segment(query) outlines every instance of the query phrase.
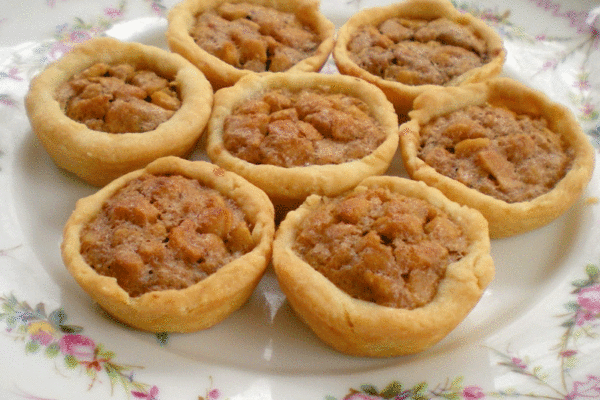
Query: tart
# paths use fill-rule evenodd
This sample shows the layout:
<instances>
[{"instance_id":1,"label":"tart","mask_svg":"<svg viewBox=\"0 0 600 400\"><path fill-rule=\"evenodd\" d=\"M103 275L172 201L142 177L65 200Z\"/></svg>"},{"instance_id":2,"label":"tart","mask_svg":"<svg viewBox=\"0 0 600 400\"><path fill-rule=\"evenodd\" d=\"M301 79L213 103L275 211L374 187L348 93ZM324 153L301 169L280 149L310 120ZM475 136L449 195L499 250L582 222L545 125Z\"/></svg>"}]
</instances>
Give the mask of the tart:
<instances>
[{"instance_id":1,"label":"tart","mask_svg":"<svg viewBox=\"0 0 600 400\"><path fill-rule=\"evenodd\" d=\"M213 162L244 177L267 193L275 204L301 203L309 194L336 195L354 187L364 178L385 172L393 159L398 143L398 120L392 105L378 88L354 77L313 73L271 73L245 77L233 86L219 90L215 95L215 104L207 128L207 154Z\"/></svg>"},{"instance_id":2,"label":"tart","mask_svg":"<svg viewBox=\"0 0 600 400\"><path fill-rule=\"evenodd\" d=\"M96 38L79 45L66 55L48 67L33 79L25 103L33 131L57 165L95 186L102 186L123 174L143 167L155 159L169 155L186 156L193 148L204 131L212 106L213 92L209 83L199 70L182 57L155 47L134 43L126 43L110 38Z\"/></svg>"},{"instance_id":3,"label":"tart","mask_svg":"<svg viewBox=\"0 0 600 400\"><path fill-rule=\"evenodd\" d=\"M561 215L579 198L590 180L594 164L593 147L570 111L563 106L553 102L545 95L509 78L496 78L488 81L455 88L436 88L421 95L414 101L414 110L409 113L410 121L401 126L401 153L407 171L411 177L438 188L452 200L479 210L489 221L491 237L496 238L511 236L544 226Z\"/></svg>"},{"instance_id":4,"label":"tart","mask_svg":"<svg viewBox=\"0 0 600 400\"><path fill-rule=\"evenodd\" d=\"M385 357L416 353L431 347L443 338L463 320L479 300L484 290L493 278L494 266L491 258L487 222L479 212L450 201L437 190L419 182L398 177L379 176L368 178L350 192L332 198L312 195L297 210L289 212L277 230L273 250L273 265L280 285L295 312L326 343L340 352L358 356Z\"/></svg>"},{"instance_id":5,"label":"tart","mask_svg":"<svg viewBox=\"0 0 600 400\"><path fill-rule=\"evenodd\" d=\"M206 75L216 90L233 84L243 76L257 72L317 72L325 63L333 47L335 26L319 10L319 2L311 0L250 0L246 1L234 0L184 0L171 10L168 17L167 39L170 48L188 59Z\"/></svg>"},{"instance_id":6,"label":"tart","mask_svg":"<svg viewBox=\"0 0 600 400\"><path fill-rule=\"evenodd\" d=\"M143 169L131 172L115 180L91 196L79 200L65 227L61 250L65 266L77 282L100 307L117 320L140 330L156 332L190 332L211 327L240 307L252 293L270 261L274 231L274 210L266 194L237 175L202 161L190 161L172 156L156 160Z\"/></svg>"},{"instance_id":7,"label":"tart","mask_svg":"<svg viewBox=\"0 0 600 400\"><path fill-rule=\"evenodd\" d=\"M459 12L448 0L407 0L387 6L365 9L352 16L339 30L333 53L334 60L341 73L359 77L381 87L401 115L409 111L416 96L431 87L440 86L457 86L465 83L478 82L494 76L501 72L505 57L502 39L493 29L472 15Z\"/></svg>"}]
</instances>

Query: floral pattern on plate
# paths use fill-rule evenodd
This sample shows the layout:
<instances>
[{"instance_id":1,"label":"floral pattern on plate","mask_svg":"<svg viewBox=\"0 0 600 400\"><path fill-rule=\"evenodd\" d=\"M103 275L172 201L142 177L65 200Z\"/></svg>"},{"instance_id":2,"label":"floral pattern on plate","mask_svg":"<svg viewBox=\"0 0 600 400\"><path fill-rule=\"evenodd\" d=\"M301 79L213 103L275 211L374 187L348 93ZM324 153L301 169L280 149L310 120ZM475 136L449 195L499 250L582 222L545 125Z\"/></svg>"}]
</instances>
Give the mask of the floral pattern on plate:
<instances>
[{"instance_id":1,"label":"floral pattern on plate","mask_svg":"<svg viewBox=\"0 0 600 400\"><path fill-rule=\"evenodd\" d=\"M158 400L159 387L136 381L135 372L139 367L120 364L114 361L115 354L82 333L83 327L66 324L67 316L62 308L54 310L48 314L43 303L38 303L35 307L31 307L26 301L21 301L13 295L0 296L1 311L0 319L6 326L5 331L17 342L23 342L27 354L42 354L49 359L62 359L64 367L68 370L82 369L90 380L89 389L91 389L97 381L101 380L101 374L105 375L109 380L112 390L118 387L137 399Z\"/></svg>"},{"instance_id":2,"label":"floral pattern on plate","mask_svg":"<svg viewBox=\"0 0 600 400\"><path fill-rule=\"evenodd\" d=\"M467 2L453 0L453 4L459 9L480 18L493 27L502 35L505 40L530 43L534 46L545 47L557 43L559 48L539 58L539 65L533 68L529 74L532 78L545 72L558 73L559 68L568 62L572 62L574 71L569 92L565 96L565 100L569 102L578 119L587 129L594 138L597 145L600 134L597 127L592 127L599 122L600 99L594 92L592 87L600 82L600 72L592 58L592 53L597 55L600 50L600 7L588 12L580 12L568 9L564 9L560 3L552 0L528 0L539 8L540 12L545 13L550 17L567 21L573 30L572 35L558 35L541 32L534 34L527 33L522 27L515 25L510 21L511 11L480 7Z\"/></svg>"},{"instance_id":3,"label":"floral pattern on plate","mask_svg":"<svg viewBox=\"0 0 600 400\"><path fill-rule=\"evenodd\" d=\"M421 382L412 386L405 385L399 381L391 381L382 391L369 384L361 385L359 389L351 388L342 400L378 400L393 399L434 400L438 399L457 400L476 400L488 397L507 397L561 399L570 400L600 398L600 374L588 372L581 380L573 379L577 366L582 365L577 358L595 356L577 351L577 342L584 339L591 340L597 339L600 334L600 271L596 265L587 265L586 278L572 282L571 298L564 306L568 313L556 316L562 320L560 326L565 329L554 348L561 370L560 383L548 382L543 366L531 365L525 355L518 355L513 352L496 352L501 360L498 364L538 384L539 390L524 392L515 386L498 392L486 393L479 385L465 384L463 376L448 379L443 383ZM5 331L16 340L23 342L27 354L42 354L49 359L62 358L66 369L83 369L90 380L90 390L102 372L108 379L113 390L117 385L137 399L158 400L159 390L157 386L140 382L135 379L135 370L142 368L114 362L115 354L89 337L82 334L83 327L65 324L67 317L62 307L47 314L43 302L31 307L26 301L20 301L12 295L0 297L1 310L0 319L6 326ZM210 388L198 400L217 400L221 398L221 390ZM332 396L327 396L325 400L337 400Z\"/></svg>"},{"instance_id":4,"label":"floral pattern on plate","mask_svg":"<svg viewBox=\"0 0 600 400\"><path fill-rule=\"evenodd\" d=\"M578 367L586 367L588 363L582 363L581 358L594 358L596 354L582 354L577 349L577 342L581 340L597 340L600 336L600 269L594 265L588 265L585 270L587 278L573 281L571 297L564 306L568 313L555 316L562 320L560 326L565 329L553 350L560 366L560 377L559 382L550 381L545 371L545 366L532 365L526 355L519 355L513 352L505 352L495 351L499 358L498 365L507 368L511 373L519 375L536 384L537 388L534 392L517 387L511 387L495 392L485 392L480 386L473 384L466 385L464 376L455 377L438 384L422 382L411 387L394 380L381 391L374 386L367 384L357 389L350 389L344 400L403 400L407 399L420 400L436 400L440 399L453 400L479 400L487 397L502 398L521 398L567 400L588 399L600 399L600 373L588 371L584 372L580 380L575 378ZM336 397L329 397L325 400L336 400Z\"/></svg>"}]
</instances>

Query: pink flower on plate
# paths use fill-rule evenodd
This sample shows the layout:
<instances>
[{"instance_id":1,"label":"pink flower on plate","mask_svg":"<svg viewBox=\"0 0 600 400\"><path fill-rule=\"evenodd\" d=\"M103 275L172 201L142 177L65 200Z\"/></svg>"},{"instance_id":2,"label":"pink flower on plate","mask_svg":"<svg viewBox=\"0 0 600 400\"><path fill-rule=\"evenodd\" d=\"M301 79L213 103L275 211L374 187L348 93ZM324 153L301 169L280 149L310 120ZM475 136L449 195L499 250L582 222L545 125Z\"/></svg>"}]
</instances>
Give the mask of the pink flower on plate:
<instances>
[{"instance_id":1,"label":"pink flower on plate","mask_svg":"<svg viewBox=\"0 0 600 400\"><path fill-rule=\"evenodd\" d=\"M4 106L14 107L17 105L16 101L9 96L4 94L0 94L0 105L6 105Z\"/></svg>"},{"instance_id":2,"label":"pink flower on plate","mask_svg":"<svg viewBox=\"0 0 600 400\"><path fill-rule=\"evenodd\" d=\"M19 72L19 69L15 67L11 68L10 68L8 72L4 74L0 74L1 77L5 77L16 81L22 81L23 79L22 77L18 76Z\"/></svg>"},{"instance_id":3,"label":"pink flower on plate","mask_svg":"<svg viewBox=\"0 0 600 400\"><path fill-rule=\"evenodd\" d=\"M581 399L598 399L600 396L600 377L596 376L589 375L586 382L576 381L573 386L573 390L568 394L566 398L570 400Z\"/></svg>"},{"instance_id":4,"label":"pink flower on plate","mask_svg":"<svg viewBox=\"0 0 600 400\"><path fill-rule=\"evenodd\" d=\"M580 79L576 81L573 86L577 89L581 90L582 91L589 90L591 87L590 83L588 79Z\"/></svg>"},{"instance_id":5,"label":"pink flower on plate","mask_svg":"<svg viewBox=\"0 0 600 400\"><path fill-rule=\"evenodd\" d=\"M512 357L511 360L512 363L517 367L523 370L525 370L527 367L526 363L520 358L516 357Z\"/></svg>"},{"instance_id":6,"label":"pink flower on plate","mask_svg":"<svg viewBox=\"0 0 600 400\"><path fill-rule=\"evenodd\" d=\"M94 360L96 345L93 340L85 336L78 334L69 334L62 337L59 341L59 346L60 350L63 354L75 357L79 360Z\"/></svg>"},{"instance_id":7,"label":"pink flower on plate","mask_svg":"<svg viewBox=\"0 0 600 400\"><path fill-rule=\"evenodd\" d=\"M576 314L575 321L577 326L583 326L587 321L591 321L595 319L595 315L585 310L578 310Z\"/></svg>"},{"instance_id":8,"label":"pink flower on plate","mask_svg":"<svg viewBox=\"0 0 600 400\"><path fill-rule=\"evenodd\" d=\"M463 390L462 394L464 399L471 400L476 400L481 399L485 397L485 395L480 387L476 386L468 386L463 389Z\"/></svg>"},{"instance_id":9,"label":"pink flower on plate","mask_svg":"<svg viewBox=\"0 0 600 400\"><path fill-rule=\"evenodd\" d=\"M545 70L552 69L556 68L557 67L559 63L558 60L554 59L556 60L549 60L545 62L542 68Z\"/></svg>"},{"instance_id":10,"label":"pink flower on plate","mask_svg":"<svg viewBox=\"0 0 600 400\"><path fill-rule=\"evenodd\" d=\"M382 398L378 396L374 396L363 393L354 393L344 398L344 400L379 400Z\"/></svg>"},{"instance_id":11,"label":"pink flower on plate","mask_svg":"<svg viewBox=\"0 0 600 400\"><path fill-rule=\"evenodd\" d=\"M159 390L157 386L152 386L148 391L147 393L142 392L138 391L132 391L131 393L135 398L140 399L150 400L154 400L158 399Z\"/></svg>"},{"instance_id":12,"label":"pink flower on plate","mask_svg":"<svg viewBox=\"0 0 600 400\"><path fill-rule=\"evenodd\" d=\"M584 116L590 116L594 114L595 110L595 109L594 105L588 102L587 102L583 104L580 110Z\"/></svg>"},{"instance_id":13,"label":"pink flower on plate","mask_svg":"<svg viewBox=\"0 0 600 400\"><path fill-rule=\"evenodd\" d=\"M561 352L560 351L560 356L565 358L574 356L578 354L578 351L576 350L565 350Z\"/></svg>"},{"instance_id":14,"label":"pink flower on plate","mask_svg":"<svg viewBox=\"0 0 600 400\"><path fill-rule=\"evenodd\" d=\"M578 292L577 301L580 307L584 309L590 313L595 315L600 314L600 284L599 284L582 289L579 293Z\"/></svg>"},{"instance_id":15,"label":"pink flower on plate","mask_svg":"<svg viewBox=\"0 0 600 400\"><path fill-rule=\"evenodd\" d=\"M32 340L34 340L41 344L43 346L48 346L53 342L54 338L52 335L47 332L40 332L36 334L31 336Z\"/></svg>"},{"instance_id":16,"label":"pink flower on plate","mask_svg":"<svg viewBox=\"0 0 600 400\"><path fill-rule=\"evenodd\" d=\"M29 324L27 328L27 332L29 333L32 340L36 341L43 346L47 346L51 344L54 340L54 336L55 331L53 327L46 321L36 321Z\"/></svg>"},{"instance_id":17,"label":"pink flower on plate","mask_svg":"<svg viewBox=\"0 0 600 400\"><path fill-rule=\"evenodd\" d=\"M122 16L123 14L121 10L116 8L111 7L107 7L104 11L105 15L113 19L116 19Z\"/></svg>"},{"instance_id":18,"label":"pink flower on plate","mask_svg":"<svg viewBox=\"0 0 600 400\"><path fill-rule=\"evenodd\" d=\"M217 389L212 389L207 395L207 396L206 400L217 400L220 398L221 394L219 390Z\"/></svg>"},{"instance_id":19,"label":"pink flower on plate","mask_svg":"<svg viewBox=\"0 0 600 400\"><path fill-rule=\"evenodd\" d=\"M153 2L151 6L155 14L160 15L162 15L163 11L159 5L155 2Z\"/></svg>"}]
</instances>

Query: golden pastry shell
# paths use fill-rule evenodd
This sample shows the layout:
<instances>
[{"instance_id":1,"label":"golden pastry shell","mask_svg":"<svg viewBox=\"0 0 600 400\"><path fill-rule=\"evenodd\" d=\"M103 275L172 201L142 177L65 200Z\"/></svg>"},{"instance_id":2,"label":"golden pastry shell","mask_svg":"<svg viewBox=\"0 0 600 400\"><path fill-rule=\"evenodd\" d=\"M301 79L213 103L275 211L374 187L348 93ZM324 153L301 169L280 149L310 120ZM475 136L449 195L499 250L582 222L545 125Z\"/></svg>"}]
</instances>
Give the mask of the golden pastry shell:
<instances>
[{"instance_id":1,"label":"golden pastry shell","mask_svg":"<svg viewBox=\"0 0 600 400\"><path fill-rule=\"evenodd\" d=\"M271 258L274 229L274 212L272 204L264 193L237 175L202 161L189 161L174 157L165 157L150 163L146 168L129 173L115 180L91 196L79 200L64 229L63 241L61 247L64 264L76 281L90 297L115 319L141 330L156 332L188 332L209 328L227 317L247 300L260 280ZM148 292L138 297L132 297L118 285L116 279L98 274L83 258L80 252L80 235L83 227L99 213L104 202L126 184L144 173L155 174L179 174L199 181L204 185L218 191L236 202L253 225L252 235L255 245L251 251L227 264L203 280L185 289Z\"/></svg>"},{"instance_id":2,"label":"golden pastry shell","mask_svg":"<svg viewBox=\"0 0 600 400\"><path fill-rule=\"evenodd\" d=\"M126 43L112 38L104 37L92 39L77 46L70 52L49 66L32 80L25 102L28 116L34 132L57 166L73 173L94 186L102 186L123 174L143 167L155 159L169 155L185 156L192 150L203 132L210 114L213 98L213 91L207 79L190 63L180 56L155 47L136 43ZM114 134L92 130L85 125L66 116L55 97L57 89L78 73L97 63L109 64L128 63L139 69L150 69L165 78L173 80L177 83L182 106L169 120L159 125L155 130L141 133Z\"/></svg>"},{"instance_id":3,"label":"golden pastry shell","mask_svg":"<svg viewBox=\"0 0 600 400\"><path fill-rule=\"evenodd\" d=\"M207 142L206 151L211 160L222 167L236 172L266 192L275 203L279 203L303 201L309 194L317 194L333 196L352 188L366 177L384 173L390 165L398 147L398 119L391 104L377 87L357 78L337 74L333 75L317 73L273 73L255 75L246 77L230 88L222 89L215 93L215 102L207 129ZM386 133L386 139L375 151L361 159L339 164L315 165L288 168L264 164L253 164L232 155L225 147L223 141L223 131L224 121L236 105L265 91L279 88L286 88L297 91L307 88L326 88L327 92L344 94L358 98L368 105L375 119L379 122Z\"/></svg>"},{"instance_id":4,"label":"golden pastry shell","mask_svg":"<svg viewBox=\"0 0 600 400\"><path fill-rule=\"evenodd\" d=\"M380 87L385 93L393 104L400 115L404 115L411 109L413 100L422 92L437 85L409 85L394 81L384 79L372 74L361 68L351 60L347 46L357 29L364 25L372 25L377 26L388 19L394 17L431 20L443 17L462 25L471 27L487 44L491 60L486 64L465 73L451 81L445 86L457 86L467 83L483 81L488 78L498 75L502 70L506 55L502 39L494 30L481 20L467 13L460 13L449 0L406 0L386 6L365 9L355 14L339 29L333 52L333 57L338 68L341 73L359 77Z\"/></svg>"},{"instance_id":5,"label":"golden pastry shell","mask_svg":"<svg viewBox=\"0 0 600 400\"><path fill-rule=\"evenodd\" d=\"M495 78L484 82L450 88L435 88L419 96L414 103L414 110L409 113L410 120L400 127L400 142L402 158L407 171L410 176L440 190L452 200L479 210L489 222L490 236L496 238L512 236L544 226L560 216L575 203L587 186L594 168L594 150L589 140L570 111L565 107L550 100L546 95L510 78ZM519 114L525 114L535 117L544 117L548 122L548 128L552 131L558 133L574 151L574 157L571 168L552 190L530 201L513 203L509 203L484 194L444 175L440 174L418 157L420 128L435 118L470 105L482 105L487 103L493 106L503 106Z\"/></svg>"},{"instance_id":6,"label":"golden pastry shell","mask_svg":"<svg viewBox=\"0 0 600 400\"><path fill-rule=\"evenodd\" d=\"M315 195L311 196L296 210L289 213L276 232L273 250L273 265L280 285L292 307L300 318L327 344L340 352L357 356L384 357L403 355L423 351L441 340L461 322L478 302L483 292L494 276L494 265L490 253L490 244L487 227L487 222L479 212L450 201L437 190L422 183L398 177L378 176L365 179L354 191L375 187L383 187L403 195L423 199L445 211L459 224L470 242L467 253L462 259L447 266L444 278L440 282L437 293L429 304L412 310L387 307L353 298L340 289L298 256L292 248L300 223L322 203L322 197Z\"/></svg>"},{"instance_id":7,"label":"golden pastry shell","mask_svg":"<svg viewBox=\"0 0 600 400\"><path fill-rule=\"evenodd\" d=\"M200 69L207 77L215 90L232 85L242 77L256 73L249 70L239 69L225 62L204 50L196 44L190 33L195 23L197 15L207 10L214 8L223 3L237 3L246 2L276 9L283 12L293 13L305 24L311 27L319 36L321 43L313 55L296 64L285 72L315 72L320 70L327 60L334 46L335 25L319 11L320 2L316 0L183 0L172 8L168 16L167 42L171 50L184 56Z\"/></svg>"}]
</instances>

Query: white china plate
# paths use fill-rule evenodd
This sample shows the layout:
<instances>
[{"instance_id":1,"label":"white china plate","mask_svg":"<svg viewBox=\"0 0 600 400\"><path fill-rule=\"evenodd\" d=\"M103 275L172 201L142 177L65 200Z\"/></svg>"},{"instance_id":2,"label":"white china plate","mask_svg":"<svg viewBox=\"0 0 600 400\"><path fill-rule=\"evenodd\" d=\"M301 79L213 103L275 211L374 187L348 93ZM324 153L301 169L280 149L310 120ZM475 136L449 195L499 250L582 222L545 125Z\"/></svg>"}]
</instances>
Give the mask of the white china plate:
<instances>
[{"instance_id":1,"label":"white china plate","mask_svg":"<svg viewBox=\"0 0 600 400\"><path fill-rule=\"evenodd\" d=\"M250 400L433 399L474 400L486 397L569 399L600 399L600 204L600 173L597 169L583 198L563 216L546 227L513 238L491 241L497 276L471 314L448 337L428 351L414 356L383 359L358 358L341 355L323 345L295 316L270 270L246 305L222 323L206 331L182 335L155 335L132 330L108 318L83 292L63 267L59 251L62 227L78 199L96 190L57 168L33 136L24 109L23 100L30 78L81 40L103 34L165 47L166 14L176 0L3 0L0 21L0 399L30 399L61 400L73 399ZM571 109L592 141L598 146L600 99L600 12L597 1L555 0L455 1L457 7L483 18L503 36L509 56L503 73L542 91ZM321 9L338 27L358 9L384 3L376 0L323 0ZM404 175L399 160L388 173ZM329 62L324 72L335 73L335 67Z\"/></svg>"}]
</instances>

